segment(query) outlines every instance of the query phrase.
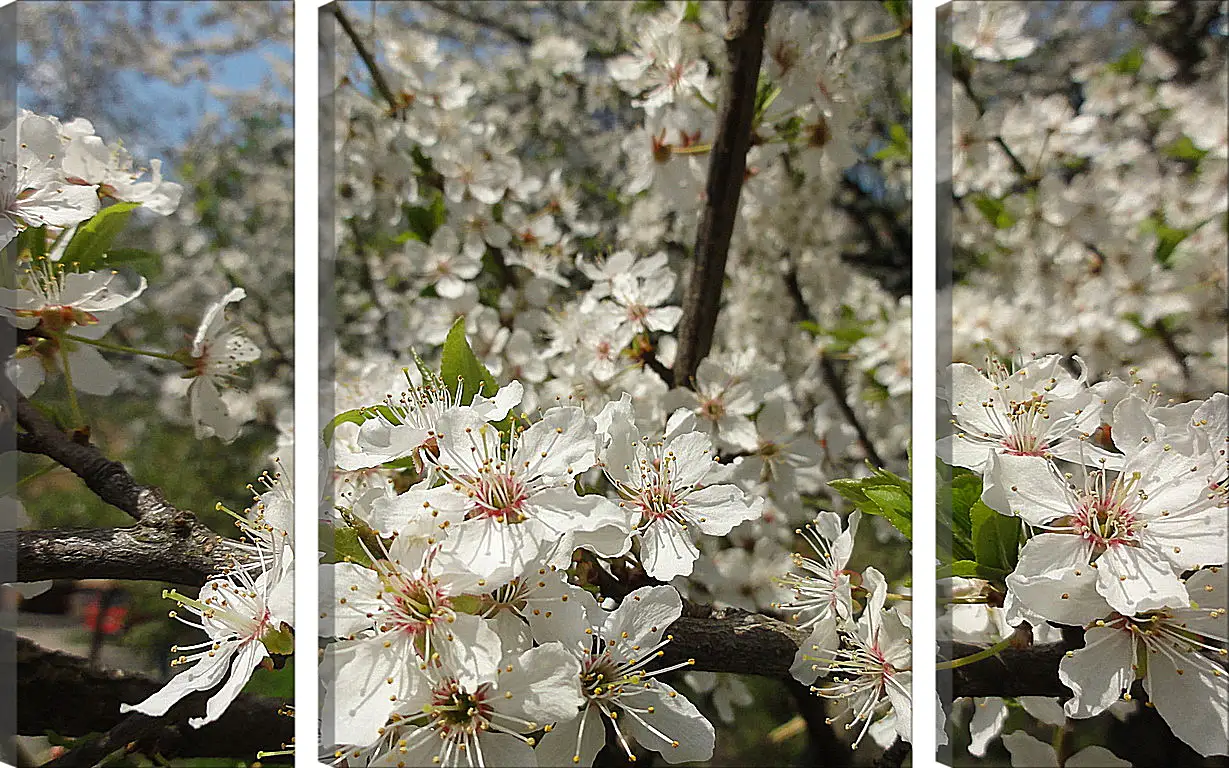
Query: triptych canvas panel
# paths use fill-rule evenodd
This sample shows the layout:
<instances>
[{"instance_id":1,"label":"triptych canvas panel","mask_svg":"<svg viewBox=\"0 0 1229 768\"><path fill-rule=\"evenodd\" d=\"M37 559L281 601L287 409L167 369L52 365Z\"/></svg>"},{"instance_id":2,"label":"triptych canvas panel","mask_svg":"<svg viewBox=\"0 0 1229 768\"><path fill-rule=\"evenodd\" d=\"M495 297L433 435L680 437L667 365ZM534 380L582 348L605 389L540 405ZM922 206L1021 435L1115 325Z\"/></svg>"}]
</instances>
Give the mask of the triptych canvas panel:
<instances>
[{"instance_id":1,"label":"triptych canvas panel","mask_svg":"<svg viewBox=\"0 0 1229 768\"><path fill-rule=\"evenodd\" d=\"M0 761L17 766L702 766L1224 766L1229 758L1229 458L1229 6L1223 2L802 2L793 0L193 2L20 2L0 8L0 315L1 619Z\"/></svg>"}]
</instances>

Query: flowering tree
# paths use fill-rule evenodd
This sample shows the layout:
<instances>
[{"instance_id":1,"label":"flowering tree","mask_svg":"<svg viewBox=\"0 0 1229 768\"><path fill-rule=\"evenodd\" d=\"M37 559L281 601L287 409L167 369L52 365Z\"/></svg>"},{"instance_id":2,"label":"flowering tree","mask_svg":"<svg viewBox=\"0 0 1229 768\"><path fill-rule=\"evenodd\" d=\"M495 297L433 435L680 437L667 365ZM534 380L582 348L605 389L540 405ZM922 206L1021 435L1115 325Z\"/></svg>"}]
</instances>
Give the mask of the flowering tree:
<instances>
[{"instance_id":1,"label":"flowering tree","mask_svg":"<svg viewBox=\"0 0 1229 768\"><path fill-rule=\"evenodd\" d=\"M277 433L278 408L289 391L291 320L286 303L290 273L288 173L288 111L287 69L270 68L270 81L282 76L284 101L214 91L213 118L202 124L182 123L181 138L158 133L159 120L135 121L129 103L133 69L150 82L150 94L208 81L208 65L242 52L269 33L288 41L289 7L259 2L212 9L165 3L138 14L131 5L23 4L17 18L24 107L0 128L0 243L7 259L0 311L9 330L0 393L15 476L5 482L6 527L15 506L19 531L4 533L4 560L15 564L14 589L31 598L59 579L113 579L136 596L137 622L126 639L171 649L170 680L98 668L89 660L42 648L23 636L4 638L16 647L17 730L20 735L50 736L57 753L48 765L141 764L140 760L203 756L249 763L258 752L282 749L293 729L280 700L241 691L260 666L269 680L292 656L293 502L290 494L289 433ZM156 621L139 621L150 587L162 593ZM30 755L14 754L6 737L5 759L28 764ZM162 144L166 164L149 152ZM195 33L167 33L193 23ZM244 35L227 37L245 19ZM203 45L206 31L222 35Z\"/></svg>"},{"instance_id":2,"label":"flowering tree","mask_svg":"<svg viewBox=\"0 0 1229 768\"><path fill-rule=\"evenodd\" d=\"M911 711L908 597L888 588L908 572L909 220L908 11L902 3L464 3L440 2L331 5L322 21L333 46L331 148L333 236L325 265L334 278L335 396L324 437L332 480L323 523L332 550L321 569L323 664L322 758L337 765L620 765L655 753L668 762L780 762L802 753L848 764L852 746L877 740L895 763L907 754Z\"/></svg>"},{"instance_id":3,"label":"flowering tree","mask_svg":"<svg viewBox=\"0 0 1229 768\"><path fill-rule=\"evenodd\" d=\"M953 428L939 443L940 481L948 496L940 511L940 553L948 606L940 619L950 680L949 761L968 754L998 763L1008 752L1013 765L1113 765L1192 764L1201 757L1229 754L1229 677L1226 673L1226 520L1229 436L1226 325L1229 135L1224 3L1063 4L957 3L950 16L951 48L943 52L952 82L952 364L942 389Z\"/></svg>"}]
</instances>

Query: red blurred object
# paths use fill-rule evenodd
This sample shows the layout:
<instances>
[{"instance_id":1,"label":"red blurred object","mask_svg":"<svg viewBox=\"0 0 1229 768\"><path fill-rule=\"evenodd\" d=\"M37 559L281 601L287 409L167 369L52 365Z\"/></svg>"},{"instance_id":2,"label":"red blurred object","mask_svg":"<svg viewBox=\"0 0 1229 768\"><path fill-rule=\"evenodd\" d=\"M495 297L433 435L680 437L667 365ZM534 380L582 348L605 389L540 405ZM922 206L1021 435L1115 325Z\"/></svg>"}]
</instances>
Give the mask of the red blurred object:
<instances>
[{"instance_id":1,"label":"red blurred object","mask_svg":"<svg viewBox=\"0 0 1229 768\"><path fill-rule=\"evenodd\" d=\"M84 626L93 632L99 632L99 617L101 612L101 632L105 635L115 635L119 633L125 628L129 613L125 598L117 594L91 590L85 594L81 607L81 615Z\"/></svg>"}]
</instances>

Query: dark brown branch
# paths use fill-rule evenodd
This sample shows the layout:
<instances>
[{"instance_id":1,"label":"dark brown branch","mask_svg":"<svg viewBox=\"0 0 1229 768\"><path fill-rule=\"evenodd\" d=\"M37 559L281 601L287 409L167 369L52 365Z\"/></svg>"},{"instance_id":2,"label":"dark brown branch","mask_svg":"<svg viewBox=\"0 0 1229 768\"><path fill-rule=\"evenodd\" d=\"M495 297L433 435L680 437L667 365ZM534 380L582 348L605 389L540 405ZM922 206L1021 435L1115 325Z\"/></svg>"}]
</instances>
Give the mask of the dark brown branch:
<instances>
[{"instance_id":1,"label":"dark brown branch","mask_svg":"<svg viewBox=\"0 0 1229 768\"><path fill-rule=\"evenodd\" d=\"M698 671L726 672L792 679L789 670L799 646L809 633L777 619L735 608L719 609L687 602L682 616L666 631L675 638L664 647L663 663L668 664L681 663L694 657L696 664L691 668Z\"/></svg>"},{"instance_id":2,"label":"dark brown branch","mask_svg":"<svg viewBox=\"0 0 1229 768\"><path fill-rule=\"evenodd\" d=\"M810 691L810 687L794 680L788 680L786 686L798 709L798 714L805 724L808 742L802 757L801 765L815 765L824 768L850 768L852 764L852 753L847 743L840 740L837 735L841 727L829 722L827 702Z\"/></svg>"},{"instance_id":3,"label":"dark brown branch","mask_svg":"<svg viewBox=\"0 0 1229 768\"><path fill-rule=\"evenodd\" d=\"M1191 372L1186 353L1179 345L1172 331L1168 328L1163 320L1159 319L1153 323L1152 329L1156 332L1166 351L1178 365L1181 373L1184 388L1189 388L1191 380Z\"/></svg>"},{"instance_id":4,"label":"dark brown branch","mask_svg":"<svg viewBox=\"0 0 1229 768\"><path fill-rule=\"evenodd\" d=\"M671 664L695 658L694 670L758 675L792 680L789 670L799 646L807 638L807 632L775 618L735 608L720 609L685 601L683 615L666 630L674 639L664 647L663 663ZM1058 664L1066 651L1080 647L1077 641L1006 650L991 658L952 670L954 696L1000 696L1007 697L1027 695L1069 697L1072 693L1057 679ZM966 657L984 649L979 646L959 643L951 646L953 658Z\"/></svg>"},{"instance_id":5,"label":"dark brown branch","mask_svg":"<svg viewBox=\"0 0 1229 768\"><path fill-rule=\"evenodd\" d=\"M339 1L332 3L332 10L335 17L371 75L376 89L389 104L391 111L395 114L400 112L405 108L405 104L395 94L385 78L373 56L364 43L343 10Z\"/></svg>"},{"instance_id":6,"label":"dark brown branch","mask_svg":"<svg viewBox=\"0 0 1229 768\"><path fill-rule=\"evenodd\" d=\"M29 582L50 579L79 579L92 578L163 581L186 585L200 586L244 556L226 540L201 525L193 526L181 532L153 526L139 525L125 528L29 531L7 531L0 535L0 557L17 559L17 580Z\"/></svg>"},{"instance_id":7,"label":"dark brown branch","mask_svg":"<svg viewBox=\"0 0 1229 768\"><path fill-rule=\"evenodd\" d=\"M877 759L873 763L874 768L900 768L911 751L911 743L902 740L898 737L888 749Z\"/></svg>"},{"instance_id":8,"label":"dark brown branch","mask_svg":"<svg viewBox=\"0 0 1229 768\"><path fill-rule=\"evenodd\" d=\"M218 721L196 730L186 725L187 717L203 714L207 693L187 698L162 718L151 718L136 714L120 715L120 703L139 703L164 685L146 676L119 671L91 668L83 658L44 649L27 639L18 637L16 659L17 730L21 734L42 735L49 730L65 736L78 736L97 731L104 734L70 753L50 765L92 765L105 755L136 741L136 748L149 753L157 752L165 756L254 756L260 750L276 749L293 738L293 720L279 713L284 703L274 699L242 694Z\"/></svg>"},{"instance_id":9,"label":"dark brown branch","mask_svg":"<svg viewBox=\"0 0 1229 768\"><path fill-rule=\"evenodd\" d=\"M967 95L973 103L978 113L979 117L985 114L986 108L984 101L974 91L971 80L971 74L965 66L959 66L954 69L953 76L962 86ZM1018 175L1027 183L1036 184L1037 180L1033 179L1027 168L1001 136L996 134L993 138L994 142L1000 147Z\"/></svg>"},{"instance_id":10,"label":"dark brown branch","mask_svg":"<svg viewBox=\"0 0 1229 768\"><path fill-rule=\"evenodd\" d=\"M28 531L9 534L0 541L4 554L17 556L19 578L26 580L57 578L158 578L188 584L203 584L208 575L218 573L228 563L228 554L243 557L226 540L201 523L191 511L178 509L169 503L158 488L138 484L121 463L108 459L80 433L64 433L16 390L8 379L0 376L0 396L6 412L15 413L17 422L26 431L17 435L21 451L45 455L71 470L100 498L138 520L137 526L120 529L46 532Z\"/></svg>"},{"instance_id":11,"label":"dark brown branch","mask_svg":"<svg viewBox=\"0 0 1229 768\"><path fill-rule=\"evenodd\" d=\"M725 268L746 167L746 155L749 148L766 26L771 12L772 0L736 0L728 5L728 21L726 33L727 63L722 88L717 129L711 153L706 188L706 202L701 214L690 274L683 297L683 315L680 322L673 379L676 386L690 387L699 364L710 350L719 309Z\"/></svg>"},{"instance_id":12,"label":"dark brown branch","mask_svg":"<svg viewBox=\"0 0 1229 768\"><path fill-rule=\"evenodd\" d=\"M1004 697L1029 696L1051 696L1065 699L1071 697L1071 692L1058 678L1058 666L1066 651L1080 647L1061 642L1018 649L1008 649L993 657L951 670L953 697L991 696ZM980 646L958 643L951 646L952 658L960 658L972 655L982 650Z\"/></svg>"},{"instance_id":13,"label":"dark brown branch","mask_svg":"<svg viewBox=\"0 0 1229 768\"><path fill-rule=\"evenodd\" d=\"M17 422L27 433L18 435L17 446L24 452L44 455L58 462L80 477L92 491L104 501L140 520L147 514L157 514L169 507L158 491L138 485L121 463L109 460L94 446L81 439L78 434L70 435L58 428L23 396L15 390L7 378L0 378L0 393L3 397L6 409L16 413Z\"/></svg>"},{"instance_id":14,"label":"dark brown branch","mask_svg":"<svg viewBox=\"0 0 1229 768\"><path fill-rule=\"evenodd\" d=\"M673 386L674 381L673 372L662 363L652 351L641 353L639 358L642 363L654 373L669 387Z\"/></svg>"}]
</instances>

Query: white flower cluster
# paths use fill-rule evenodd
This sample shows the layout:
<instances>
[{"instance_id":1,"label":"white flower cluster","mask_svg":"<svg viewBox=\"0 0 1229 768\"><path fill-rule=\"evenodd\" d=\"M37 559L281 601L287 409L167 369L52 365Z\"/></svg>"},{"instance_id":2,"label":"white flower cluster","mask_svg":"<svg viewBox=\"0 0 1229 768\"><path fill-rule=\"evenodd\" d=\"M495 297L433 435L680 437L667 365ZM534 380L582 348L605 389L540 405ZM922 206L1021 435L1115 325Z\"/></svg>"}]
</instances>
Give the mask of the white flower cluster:
<instances>
[{"instance_id":1,"label":"white flower cluster","mask_svg":"<svg viewBox=\"0 0 1229 768\"><path fill-rule=\"evenodd\" d=\"M102 199L134 205L166 217L177 210L183 188L162 178L160 160L151 160L149 171L133 169L132 157L117 143L109 145L93 133L91 122L79 118L67 123L24 110L12 130L18 142L15 164L0 168L0 247L28 228L38 232L18 256L22 267L15 288L0 288L0 315L21 331L15 354L6 361L5 373L22 394L32 396L53 372L62 373L70 390L108 396L118 389L122 377L102 354L102 349L180 362L197 437L216 435L228 442L235 438L242 420L220 390L231 385L240 369L258 359L261 353L238 324L227 320L225 307L247 295L243 288L234 288L208 309L189 349L174 355L115 344L102 339L120 318L119 310L146 293L147 280L137 274L135 286L115 269L81 268L80 257L91 266L108 264L111 241L95 248L94 234L77 230L81 224L119 212L119 226L107 225L113 234L123 227L129 210L101 206Z\"/></svg>"},{"instance_id":2,"label":"white flower cluster","mask_svg":"<svg viewBox=\"0 0 1229 768\"><path fill-rule=\"evenodd\" d=\"M534 35L543 44L523 51L503 47L479 58L448 43L448 24L436 36L422 31L438 21L425 9L412 26L392 16L380 16L371 46L388 52L384 75L403 108L390 118L388 104L354 86L371 80L359 61L343 58L335 94L337 147L338 329L344 363L360 368L378 358L441 345L454 319L463 316L476 353L500 379L523 382L525 410L581 392L593 408L628 391L646 420L664 419L677 403L661 401L670 387L647 366L674 362L685 249L693 244L716 122L714 103L719 75L708 62L724 61L722 4L671 2L658 12L627 4L589 4L586 25L628 43L617 56L585 56L554 38L575 39L571 26L553 35L548 16ZM727 268L729 286L714 340L714 368L697 373L698 388L731 388L731 410L713 415L740 445L717 445L720 450L755 451L751 414L764 395L782 396L788 429L827 443L830 462L857 464L854 432L834 404L816 364L817 352L856 359L842 393L878 443L903 446L908 436L910 306L869 274L847 266L869 242L840 207L814 204L847 193L845 175L873 141L858 104L880 104L873 82L907 72L882 63L878 50L847 38L883 30L892 19L879 8L835 4L773 13L763 64L765 109L757 124ZM815 329L800 331L796 313L781 306L790 267ZM887 204L906 210L907 182L894 172L882 180ZM604 35L579 40L589 52L609 41Z\"/></svg>"},{"instance_id":3,"label":"white flower cluster","mask_svg":"<svg viewBox=\"0 0 1229 768\"><path fill-rule=\"evenodd\" d=\"M137 203L160 215L168 215L177 209L182 192L180 185L162 179L160 159L151 160L149 169L134 169L132 156L119 144L106 145L89 121L81 118L65 123L52 116L42 116L23 109L15 123L2 130L0 142L14 141L13 147L2 147L3 157L15 159L0 164L0 247L8 243L26 226L60 228L72 227L90 218L99 211L99 198Z\"/></svg>"},{"instance_id":4,"label":"white flower cluster","mask_svg":"<svg viewBox=\"0 0 1229 768\"><path fill-rule=\"evenodd\" d=\"M777 606L791 613L790 618L811 632L796 654L790 673L815 693L838 702L840 714L833 720L851 716L844 729L858 731L852 744L856 748L868 731L881 746L888 746L898 737L911 741L912 694L911 617L898 606L886 608L887 584L882 574L872 566L861 573L847 568L862 513L853 511L843 531L838 514L822 511L813 523L800 531L817 557L793 556L795 571L781 581L795 591L792 600ZM862 615L854 617L858 606ZM816 686L817 678L825 680Z\"/></svg>"},{"instance_id":5,"label":"white flower cluster","mask_svg":"<svg viewBox=\"0 0 1229 768\"><path fill-rule=\"evenodd\" d=\"M629 738L675 763L706 759L713 754L714 728L689 701L656 677L686 664L658 667L652 662L670 638L662 633L681 615L681 598L673 586L647 587L632 592L611 612L567 576L578 549L600 558L638 563L649 576L664 581L693 572L701 535L719 536L760 515L762 503L728 481L731 467L717 463L712 441L685 409L673 414L661 435L644 435L636 428L630 396L609 404L594 418L573 404L550 407L531 425L510 415L524 388L515 380L489 399L478 395L469 405L430 374L399 397L373 406L345 460L357 482L340 511L349 531L357 531L361 557L322 566L324 633L327 639L323 741L336 747L332 759L370 765L590 764L605 740L602 718L609 720L630 756ZM415 467L420 482L398 489L377 466Z\"/></svg>"},{"instance_id":6,"label":"white flower cluster","mask_svg":"<svg viewBox=\"0 0 1229 768\"><path fill-rule=\"evenodd\" d=\"M1229 573L1224 569L1229 528L1229 396L1220 392L1205 400L1166 402L1139 382L1110 379L1090 385L1081 359L1051 355L1032 359L1014 369L992 359L982 371L965 364L952 365L946 398L952 412L953 433L940 442L939 454L946 462L978 472L983 482L982 501L996 512L1021 519L1027 538L1007 579L1006 603L988 626L984 614L956 616L974 606L959 606L950 618L958 640L1000 639L1023 621L1052 640L1055 626L1083 627L1084 648L1067 652L1057 672L1073 695L1062 707L1068 718L1090 718L1122 700L1130 701L1136 680L1172 731L1203 756L1229 752L1229 677L1224 666L1229 635ZM961 588L976 593L976 583Z\"/></svg>"},{"instance_id":7,"label":"white flower cluster","mask_svg":"<svg viewBox=\"0 0 1229 768\"><path fill-rule=\"evenodd\" d=\"M253 505L241 514L231 514L248 540L239 546L241 555L227 570L208 579L195 599L170 589L162 595L175 600L179 608L168 615L186 625L206 632L207 639L191 646L172 646L172 653L186 652L172 660L172 666L188 666L158 691L138 704L121 704L121 712L135 711L150 716L161 716L185 696L198 691L214 691L207 701L205 714L188 720L195 729L217 720L240 693L257 667L273 668L274 657L293 654L294 588L294 500L290 478L281 473L260 478L265 492L255 495ZM192 614L192 619L180 615L180 610Z\"/></svg>"},{"instance_id":8,"label":"white flower cluster","mask_svg":"<svg viewBox=\"0 0 1229 768\"><path fill-rule=\"evenodd\" d=\"M1224 251L1229 173L1229 74L1215 56L1191 70L1155 31L1175 21L1181 4L1150 4L1136 15L1124 4L1093 22L1089 7L1065 3L1044 14L1035 4L1014 2L963 2L953 6L953 40L961 51L952 96L952 232L957 280L953 290L953 359L974 360L983 341L992 338L1002 350L1079 349L1095 378L1133 366L1148 380L1172 382L1188 396L1222 389L1229 356L1225 309L1229 292Z\"/></svg>"},{"instance_id":9,"label":"white flower cluster","mask_svg":"<svg viewBox=\"0 0 1229 768\"><path fill-rule=\"evenodd\" d=\"M427 568L455 614L476 614L472 602L545 569L552 580L596 583L569 564L578 552L621 575L666 581L686 599L763 611L789 595L773 578L788 570L797 527L839 501L824 481L863 472L867 455L903 469L908 436L910 304L904 282L889 288L872 270L848 267L902 253L883 232L907 235L908 110L900 100L881 98L884 86L903 94L909 47L896 41L861 43L901 21L879 5L834 3L775 9L767 33L755 124L711 350L684 380L674 380L688 251L695 241L716 124L726 21L721 3L587 4L574 20L554 6L534 8L531 46L454 46L455 20L427 6L401 16L378 9L363 43L378 54L386 90L354 56L340 56L336 76L337 412L363 415L338 421L330 432L342 538L358 530L367 549L328 569L355 572L364 612L338 625L323 676L330 689L324 729L341 762L363 765L396 746L411 750L406 765L429 762L419 743L443 744L394 727L417 710L403 701L431 670L359 673L402 620L372 608L401 577L386 572L390 561L411 580ZM600 721L572 714L517 713L539 729L500 723L543 765L589 759L604 739ZM502 389L469 397L422 374L409 349L436 366L457 326ZM501 639L488 664L554 641L536 628L531 600L524 620L484 619ZM750 697L733 676L692 674L683 678L729 722ZM711 749L712 740L664 727L667 760ZM893 125L895 165L877 159L884 125ZM904 549L899 533L871 520L885 549ZM572 744L543 758L551 736L567 727ZM860 205L882 211L885 226L866 231ZM664 742L643 728L625 737L655 749ZM473 620L435 621L460 639ZM428 664L427 639L419 639L411 657ZM597 630L608 622L597 614L576 624Z\"/></svg>"}]
</instances>

